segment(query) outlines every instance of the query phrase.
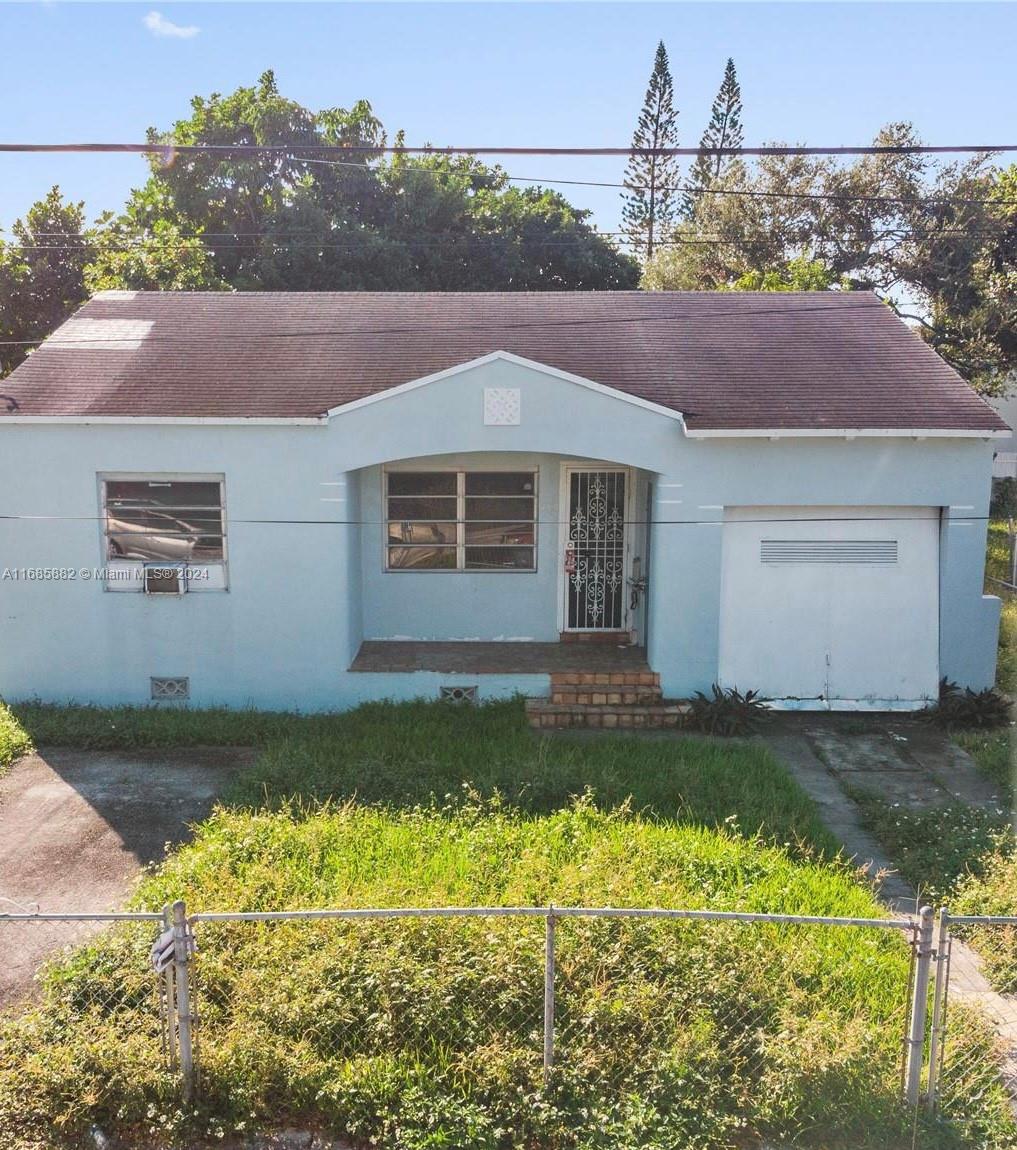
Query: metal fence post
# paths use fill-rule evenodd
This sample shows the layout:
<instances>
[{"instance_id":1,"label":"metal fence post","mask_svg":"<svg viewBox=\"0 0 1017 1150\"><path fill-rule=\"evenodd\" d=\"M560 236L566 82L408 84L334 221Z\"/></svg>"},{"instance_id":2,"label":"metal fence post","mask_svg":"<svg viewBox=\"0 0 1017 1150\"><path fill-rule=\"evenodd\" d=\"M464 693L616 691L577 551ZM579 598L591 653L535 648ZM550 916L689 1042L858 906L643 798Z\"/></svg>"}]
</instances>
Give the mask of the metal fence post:
<instances>
[{"instance_id":1,"label":"metal fence post","mask_svg":"<svg viewBox=\"0 0 1017 1150\"><path fill-rule=\"evenodd\" d=\"M919 1100L924 1047L933 944L934 916L931 908L925 905L920 912L920 922L917 940L915 975L910 1017L904 1090L905 1100L909 1106L917 1105Z\"/></svg>"},{"instance_id":2,"label":"metal fence post","mask_svg":"<svg viewBox=\"0 0 1017 1150\"><path fill-rule=\"evenodd\" d=\"M937 1108L939 1079L943 1058L943 1046L945 1037L946 1005L948 986L951 939L949 925L949 915L946 908L940 908L938 919L938 931L935 956L936 968L934 990L926 1103L928 1110L933 1111Z\"/></svg>"},{"instance_id":3,"label":"metal fence post","mask_svg":"<svg viewBox=\"0 0 1017 1150\"><path fill-rule=\"evenodd\" d=\"M544 1084L547 1085L554 1062L555 985L555 940L556 918L551 904L545 922L545 956L543 1062Z\"/></svg>"},{"instance_id":4,"label":"metal fence post","mask_svg":"<svg viewBox=\"0 0 1017 1150\"><path fill-rule=\"evenodd\" d=\"M177 1029L173 963L171 961L157 976L160 982L159 993L164 1052L169 1070L174 1074L177 1070ZM167 904L162 909L162 923L164 932L173 932L173 914L171 906Z\"/></svg>"},{"instance_id":5,"label":"metal fence post","mask_svg":"<svg viewBox=\"0 0 1017 1150\"><path fill-rule=\"evenodd\" d=\"M179 1056L183 1099L186 1104L193 1098L194 1083L193 1036L190 988L190 944L185 902L179 899L173 905L174 959L173 964Z\"/></svg>"}]
</instances>

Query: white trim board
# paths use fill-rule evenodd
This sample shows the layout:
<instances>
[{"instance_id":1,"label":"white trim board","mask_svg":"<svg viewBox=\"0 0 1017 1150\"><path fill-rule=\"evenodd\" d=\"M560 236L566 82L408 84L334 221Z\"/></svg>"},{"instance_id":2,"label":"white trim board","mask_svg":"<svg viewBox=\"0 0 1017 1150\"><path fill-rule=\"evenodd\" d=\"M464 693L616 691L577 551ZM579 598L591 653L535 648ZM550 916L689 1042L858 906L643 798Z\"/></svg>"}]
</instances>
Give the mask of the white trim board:
<instances>
[{"instance_id":1,"label":"white trim board","mask_svg":"<svg viewBox=\"0 0 1017 1150\"><path fill-rule=\"evenodd\" d=\"M773 439L796 438L842 438L850 440L856 438L909 438L919 440L927 438L963 438L994 439L1009 438L1012 432L999 430L875 428L849 428L833 429L819 428L767 429L746 428L724 429L689 429L686 425L685 436L692 439L721 438L764 438Z\"/></svg>"},{"instance_id":2,"label":"white trim board","mask_svg":"<svg viewBox=\"0 0 1017 1150\"><path fill-rule=\"evenodd\" d=\"M31 424L82 425L159 425L184 426L326 426L328 421L325 417L218 417L196 416L109 416L81 415L73 416L55 415L0 415L0 428L6 423L25 425Z\"/></svg>"}]
</instances>

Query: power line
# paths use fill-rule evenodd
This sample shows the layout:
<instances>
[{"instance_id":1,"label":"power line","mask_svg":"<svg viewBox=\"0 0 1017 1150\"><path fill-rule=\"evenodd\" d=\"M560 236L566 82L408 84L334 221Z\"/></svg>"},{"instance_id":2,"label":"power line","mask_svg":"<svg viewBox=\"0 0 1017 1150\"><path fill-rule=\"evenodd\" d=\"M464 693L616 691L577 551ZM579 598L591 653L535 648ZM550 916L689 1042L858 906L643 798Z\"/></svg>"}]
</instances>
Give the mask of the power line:
<instances>
[{"instance_id":1,"label":"power line","mask_svg":"<svg viewBox=\"0 0 1017 1150\"><path fill-rule=\"evenodd\" d=\"M504 236L467 234L443 238L393 237L378 233L365 233L362 240L352 239L341 242L316 240L313 236L276 239L250 232L250 240L238 233L237 242L227 236L217 239L199 232L180 235L164 242L181 245L192 238L208 242L204 245L213 252L256 252L260 246L267 245L285 250L308 248L321 251L340 251L357 250L370 240L401 244L409 248L450 248L489 245L513 248L567 248L585 245L597 238L631 246L639 242L620 232L592 231L586 235L544 240L520 239L511 235ZM712 246L727 246L760 242L760 237L744 232L725 236L677 236L655 241L655 247ZM931 229L927 230L888 229L886 235L873 237L873 242L888 238L922 238L930 240L949 237L994 238L998 233L989 229ZM60 244L11 244L20 252L66 251L90 252L102 237L92 240L82 236L79 241ZM141 247L158 237L150 234L119 237L113 245L114 250Z\"/></svg>"},{"instance_id":2,"label":"power line","mask_svg":"<svg viewBox=\"0 0 1017 1150\"><path fill-rule=\"evenodd\" d=\"M914 516L893 516L765 517L733 520L713 519L626 519L625 524L633 526L698 526L722 523L726 525L826 523L899 523L921 521L941 521L940 515L918 515ZM251 525L384 527L390 522L402 520L326 519L255 519L226 517L224 526ZM89 516L35 515L0 514L0 521L57 522L106 522L108 517L103 515ZM947 521L962 522L989 522L993 518L989 515L950 515ZM525 520L535 527L559 527L565 524L559 520ZM146 533L118 530L117 534L142 535ZM8 568L24 566L20 564L5 564ZM435 522L454 522L451 520L435 520ZM429 520L419 520L415 522L432 522ZM521 520L504 520L513 523ZM476 522L500 522L480 520ZM393 542L392 546L404 545Z\"/></svg>"},{"instance_id":3,"label":"power line","mask_svg":"<svg viewBox=\"0 0 1017 1150\"><path fill-rule=\"evenodd\" d=\"M638 147L474 146L399 145L263 144L180 144L160 142L130 143L108 142L104 143L0 143L0 153L103 153L146 154L163 156L213 154L282 156L299 159L294 153L304 151L316 153L324 157L330 154L397 155L506 155L654 157L743 156L877 155L953 154L1017 152L1017 144L972 144L938 145L912 144L848 146L771 145L766 146L642 148Z\"/></svg>"},{"instance_id":4,"label":"power line","mask_svg":"<svg viewBox=\"0 0 1017 1150\"><path fill-rule=\"evenodd\" d=\"M956 205L986 205L1017 206L1017 200L988 197L960 197L949 195L936 195L913 198L872 194L856 194L833 192L792 192L737 188L698 187L686 181L678 184L661 186L660 191L679 193L688 191L700 195L773 199L783 199L890 204L930 205L937 203ZM582 180L557 177L538 177L514 175L499 170L496 176L509 182L522 183L531 186L554 185L646 190L648 185L615 181ZM366 173L373 171L362 162L292 156L301 163L317 163L332 167L343 167ZM448 173L433 169L410 166L401 168L400 172L411 172L436 178L447 178ZM194 145L189 149L213 151L218 148L235 149L229 145ZM13 150L18 145L0 145L0 151ZM160 153L166 150L167 146L159 146L155 152ZM181 151L179 147L168 146L170 151ZM292 151L298 151L300 146L294 144Z\"/></svg>"},{"instance_id":5,"label":"power line","mask_svg":"<svg viewBox=\"0 0 1017 1150\"><path fill-rule=\"evenodd\" d=\"M693 321L701 323L717 318L788 314L788 307L751 308L741 307L726 311L716 310L701 314L683 313L630 316L613 316L584 319L502 322L495 320L479 323L455 323L454 331L525 330L583 326L603 326L632 323ZM258 339L287 338L329 338L347 336L428 334L436 329L430 325L410 326L358 327L339 329L297 330L259 333ZM83 344L94 343L106 345L121 342L133 344L174 343L195 344L194 336L170 336L148 335L142 338L103 336L77 338L69 334L66 342L73 348ZM880 310L888 306L881 301L871 302L794 306L792 314L799 315L806 312ZM209 337L217 343L230 338L250 343L251 333L233 333L217 331ZM30 340L0 340L0 346L32 346L44 343L49 337ZM194 293L242 297L245 293ZM654 294L633 291L631 295L646 298ZM550 292L532 293L551 298L560 293ZM831 293L850 298L853 293ZM62 345L58 341L51 346L58 349ZM600 292L585 293L595 298ZM482 296L489 293L475 293Z\"/></svg>"}]
</instances>

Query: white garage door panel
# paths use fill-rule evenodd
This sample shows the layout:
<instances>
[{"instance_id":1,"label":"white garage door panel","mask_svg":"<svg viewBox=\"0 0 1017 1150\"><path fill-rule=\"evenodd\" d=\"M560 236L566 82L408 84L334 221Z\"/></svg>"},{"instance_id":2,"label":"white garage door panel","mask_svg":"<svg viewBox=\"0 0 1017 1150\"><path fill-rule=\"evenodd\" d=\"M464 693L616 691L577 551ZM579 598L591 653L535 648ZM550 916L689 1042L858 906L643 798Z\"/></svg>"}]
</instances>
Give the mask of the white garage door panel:
<instances>
[{"instance_id":1,"label":"white garage door panel","mask_svg":"<svg viewBox=\"0 0 1017 1150\"><path fill-rule=\"evenodd\" d=\"M815 700L821 704L860 701L920 704L938 694L938 656L939 514L936 508L753 507L726 510L722 570L719 677L722 685L758 689L771 698Z\"/></svg>"}]
</instances>

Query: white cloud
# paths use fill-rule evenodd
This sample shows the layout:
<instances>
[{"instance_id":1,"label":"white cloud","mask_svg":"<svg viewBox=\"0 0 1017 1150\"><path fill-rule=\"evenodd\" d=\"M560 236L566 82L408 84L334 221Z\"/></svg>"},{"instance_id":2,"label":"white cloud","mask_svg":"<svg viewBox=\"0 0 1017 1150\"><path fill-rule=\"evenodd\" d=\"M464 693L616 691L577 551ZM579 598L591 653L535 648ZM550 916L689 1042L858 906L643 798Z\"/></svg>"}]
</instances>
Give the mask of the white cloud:
<instances>
[{"instance_id":1,"label":"white cloud","mask_svg":"<svg viewBox=\"0 0 1017 1150\"><path fill-rule=\"evenodd\" d=\"M168 19L159 12L153 10L144 17L143 23L154 36L161 37L187 39L195 37L201 31L197 25L179 25Z\"/></svg>"}]
</instances>

